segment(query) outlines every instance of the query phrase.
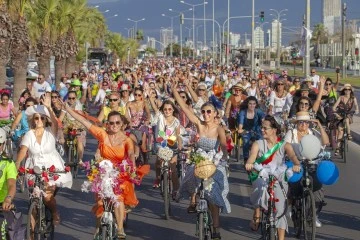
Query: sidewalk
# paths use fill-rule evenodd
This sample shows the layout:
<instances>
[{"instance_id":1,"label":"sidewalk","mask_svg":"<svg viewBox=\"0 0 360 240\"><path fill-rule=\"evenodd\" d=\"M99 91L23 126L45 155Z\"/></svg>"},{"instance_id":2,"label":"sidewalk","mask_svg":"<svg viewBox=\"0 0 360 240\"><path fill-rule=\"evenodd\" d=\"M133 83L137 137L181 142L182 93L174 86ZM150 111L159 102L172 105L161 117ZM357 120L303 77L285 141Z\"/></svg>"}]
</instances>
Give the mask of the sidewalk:
<instances>
[{"instance_id":1,"label":"sidewalk","mask_svg":"<svg viewBox=\"0 0 360 240\"><path fill-rule=\"evenodd\" d=\"M353 142L358 143L356 144L360 144L360 117L354 115L353 118L353 123L351 125L351 134L353 138Z\"/></svg>"}]
</instances>

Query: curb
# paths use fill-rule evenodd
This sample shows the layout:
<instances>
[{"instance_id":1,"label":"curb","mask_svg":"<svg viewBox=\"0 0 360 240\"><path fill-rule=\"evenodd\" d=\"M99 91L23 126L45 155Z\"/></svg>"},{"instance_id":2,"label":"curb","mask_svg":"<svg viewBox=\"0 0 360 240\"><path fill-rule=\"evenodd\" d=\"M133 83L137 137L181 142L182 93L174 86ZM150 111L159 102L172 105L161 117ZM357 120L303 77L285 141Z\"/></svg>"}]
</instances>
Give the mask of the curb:
<instances>
[{"instance_id":1,"label":"curb","mask_svg":"<svg viewBox=\"0 0 360 240\"><path fill-rule=\"evenodd\" d=\"M356 132L351 130L351 135L353 138L352 142L356 143L356 144L360 145L360 133Z\"/></svg>"}]
</instances>

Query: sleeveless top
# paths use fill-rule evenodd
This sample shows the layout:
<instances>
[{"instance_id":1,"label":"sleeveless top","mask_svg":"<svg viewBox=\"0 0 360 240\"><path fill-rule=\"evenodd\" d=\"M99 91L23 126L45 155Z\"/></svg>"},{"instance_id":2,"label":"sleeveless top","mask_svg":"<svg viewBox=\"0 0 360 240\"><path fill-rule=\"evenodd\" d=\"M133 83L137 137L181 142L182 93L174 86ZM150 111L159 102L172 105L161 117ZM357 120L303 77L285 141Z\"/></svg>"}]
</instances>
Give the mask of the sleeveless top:
<instances>
[{"instance_id":1,"label":"sleeveless top","mask_svg":"<svg viewBox=\"0 0 360 240\"><path fill-rule=\"evenodd\" d=\"M107 120L109 113L112 111L110 107L105 106L103 109L104 116L104 120ZM125 113L125 109L121 107L120 108L119 106L117 111L122 115L126 114Z\"/></svg>"},{"instance_id":2,"label":"sleeveless top","mask_svg":"<svg viewBox=\"0 0 360 240\"><path fill-rule=\"evenodd\" d=\"M4 111L3 108L0 108L0 120L8 120L10 119L11 109L14 107L9 103L8 103L7 107Z\"/></svg>"},{"instance_id":3,"label":"sleeveless top","mask_svg":"<svg viewBox=\"0 0 360 240\"><path fill-rule=\"evenodd\" d=\"M208 152L212 150L216 150L219 144L217 139L208 138L206 137L200 137L198 142L197 143L197 147L200 148L205 151Z\"/></svg>"},{"instance_id":4,"label":"sleeveless top","mask_svg":"<svg viewBox=\"0 0 360 240\"><path fill-rule=\"evenodd\" d=\"M351 111L354 105L354 100L351 98L350 97L346 103L345 104L344 96L340 96L341 100L338 106L338 109L342 111L347 112Z\"/></svg>"},{"instance_id":5,"label":"sleeveless top","mask_svg":"<svg viewBox=\"0 0 360 240\"><path fill-rule=\"evenodd\" d=\"M130 126L131 125L133 127L138 127L142 125L146 118L145 117L145 113L143 109L139 111L135 111L130 108L129 109L129 113L131 120Z\"/></svg>"},{"instance_id":6,"label":"sleeveless top","mask_svg":"<svg viewBox=\"0 0 360 240\"><path fill-rule=\"evenodd\" d=\"M285 141L280 148L276 151L273 159L270 163L266 164L273 170L284 164L285 150L284 151ZM267 153L270 149L268 147L267 141L265 140L259 140L255 141L258 143L259 148L258 157L260 157Z\"/></svg>"}]
</instances>

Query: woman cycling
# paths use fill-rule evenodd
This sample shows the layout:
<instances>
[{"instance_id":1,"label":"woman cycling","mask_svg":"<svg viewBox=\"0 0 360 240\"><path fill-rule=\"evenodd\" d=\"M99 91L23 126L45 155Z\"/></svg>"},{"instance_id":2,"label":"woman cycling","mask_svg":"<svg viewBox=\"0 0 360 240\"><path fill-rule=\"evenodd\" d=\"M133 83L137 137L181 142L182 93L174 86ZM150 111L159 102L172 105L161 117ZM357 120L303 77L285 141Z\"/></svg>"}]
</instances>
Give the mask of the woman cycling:
<instances>
[{"instance_id":1,"label":"woman cycling","mask_svg":"<svg viewBox=\"0 0 360 240\"><path fill-rule=\"evenodd\" d=\"M261 127L262 121L265 115L258 107L258 103L256 97L250 95L245 101L246 109L241 110L238 117L238 133L242 136L243 144L243 155L245 164L249 156L250 146L250 142L261 139L262 137L261 131Z\"/></svg>"},{"instance_id":2,"label":"woman cycling","mask_svg":"<svg viewBox=\"0 0 360 240\"><path fill-rule=\"evenodd\" d=\"M240 84L236 84L236 85L232 87L232 94L229 98L226 105L225 116L228 120L228 126L230 130L235 130L237 126L236 122L237 118L238 115L240 111L240 107L242 103L246 98L246 95L243 94L243 86Z\"/></svg>"},{"instance_id":3,"label":"woman cycling","mask_svg":"<svg viewBox=\"0 0 360 240\"><path fill-rule=\"evenodd\" d=\"M276 81L274 91L271 92L270 96L268 112L271 115L276 115L280 116L281 115L285 112L289 112L292 101L292 95L285 90L285 81L284 79L280 79ZM288 105L284 104L288 101Z\"/></svg>"},{"instance_id":4,"label":"woman cycling","mask_svg":"<svg viewBox=\"0 0 360 240\"><path fill-rule=\"evenodd\" d=\"M1 95L0 112L0 121L3 120L10 120L10 119L12 115L15 116L16 114L13 104L10 101L10 94L6 92L3 92Z\"/></svg>"},{"instance_id":5,"label":"woman cycling","mask_svg":"<svg viewBox=\"0 0 360 240\"><path fill-rule=\"evenodd\" d=\"M150 122L150 112L148 107L144 99L143 88L134 88L134 94L135 100L127 103L126 106L125 117L130 121L130 127L137 138L138 144L141 145L141 149L143 156L144 162L147 162L146 156L147 148L146 142L147 138L145 133Z\"/></svg>"},{"instance_id":6,"label":"woman cycling","mask_svg":"<svg viewBox=\"0 0 360 240\"><path fill-rule=\"evenodd\" d=\"M155 112L154 121L156 124L156 129L157 133L155 135L158 140L162 139L163 140L156 143L156 149L160 149L162 141L164 141L171 138L171 141L167 141L167 147L174 150L182 148L182 143L180 135L180 124L179 120L174 116L177 115L177 110L173 102L169 100L164 101L161 107L159 108L156 106L154 97L151 97L150 100L152 106ZM170 161L170 167L172 174L173 194L173 198L175 197L177 192L179 188L179 180L176 167L177 165L177 156L176 153ZM153 188L158 188L160 183L161 161L158 157L155 164L156 178L153 185ZM164 132L166 136L161 136L160 132Z\"/></svg>"},{"instance_id":7,"label":"woman cycling","mask_svg":"<svg viewBox=\"0 0 360 240\"><path fill-rule=\"evenodd\" d=\"M250 197L252 203L254 208L253 220L251 222L250 226L253 231L257 231L261 221L260 216L261 214L260 207L267 208L267 203L266 199L262 199L267 195L263 192L267 190L268 182L266 178L259 177L254 169L254 162L256 167L260 166L263 168L261 172L265 171L271 173L277 173L276 180L274 187L275 197L278 199L275 203L275 207L277 211L276 215L278 216L285 212L284 206L286 199L284 192L287 192L287 184L285 180L285 172L287 168L285 164L285 152L294 164L293 171L298 173L300 170L300 163L295 154L291 144L285 142L279 138L280 130L280 126L272 116L265 116L261 128L264 140L259 140L254 142L251 149L249 158L245 166L247 171L252 171L251 178L252 184L254 191ZM288 226L286 217L284 213L275 223L278 233L278 240L285 240L285 232Z\"/></svg>"},{"instance_id":8,"label":"woman cycling","mask_svg":"<svg viewBox=\"0 0 360 240\"><path fill-rule=\"evenodd\" d=\"M227 194L229 190L229 186L226 172L227 158L227 152L225 132L223 128L219 126L215 119L217 112L216 108L210 103L204 103L200 111L204 120L200 120L193 112L189 110L187 105L180 96L177 90L177 82L173 86L172 90L174 97L191 122L195 124L198 130L199 138L196 146L206 152L214 150L218 152L219 144L223 154L222 158L217 165L217 169L215 173L212 177L213 181L212 190L205 190L205 196L209 202L210 211L212 215L213 223L212 239L221 239L219 230L220 226L220 220L219 216L220 210L224 213L230 213L231 209L230 204L227 198ZM187 170L183 181L179 191L181 196L191 195L191 202L187 212L191 213L196 212L196 198L197 186L199 186L200 180L194 176L194 166L192 165Z\"/></svg>"},{"instance_id":9,"label":"woman cycling","mask_svg":"<svg viewBox=\"0 0 360 240\"><path fill-rule=\"evenodd\" d=\"M349 84L344 84L343 88L341 89L340 96L337 100L333 107L333 111L335 112L336 111L335 115L341 122L341 124L338 124L338 133L337 137L338 141L338 146L335 152L335 155L338 155L340 151L340 146L341 140L343 137L343 132L344 124L346 124L348 137L349 140L352 140L350 125L353 121L352 119L353 113L358 114L359 112L359 108L352 86Z\"/></svg>"}]
</instances>

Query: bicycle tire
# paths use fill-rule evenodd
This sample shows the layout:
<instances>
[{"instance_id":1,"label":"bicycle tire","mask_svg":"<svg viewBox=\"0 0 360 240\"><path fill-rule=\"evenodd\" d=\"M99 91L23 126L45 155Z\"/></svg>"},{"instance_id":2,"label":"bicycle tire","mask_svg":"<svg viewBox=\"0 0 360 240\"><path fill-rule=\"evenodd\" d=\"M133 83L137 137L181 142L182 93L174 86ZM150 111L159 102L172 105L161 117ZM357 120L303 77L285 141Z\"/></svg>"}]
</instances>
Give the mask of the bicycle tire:
<instances>
[{"instance_id":1,"label":"bicycle tire","mask_svg":"<svg viewBox=\"0 0 360 240\"><path fill-rule=\"evenodd\" d=\"M17 182L19 183L19 189L20 193L23 193L25 190L25 174L21 174L23 175L19 175L18 178Z\"/></svg>"},{"instance_id":2,"label":"bicycle tire","mask_svg":"<svg viewBox=\"0 0 360 240\"><path fill-rule=\"evenodd\" d=\"M269 239L272 240L276 240L277 239L276 234L276 230L278 230L274 227L270 227L269 230Z\"/></svg>"},{"instance_id":3,"label":"bicycle tire","mask_svg":"<svg viewBox=\"0 0 360 240\"><path fill-rule=\"evenodd\" d=\"M198 214L198 239L200 240L204 240L205 238L205 233L204 235L205 229L204 214L205 213L201 212L199 213Z\"/></svg>"},{"instance_id":4,"label":"bicycle tire","mask_svg":"<svg viewBox=\"0 0 360 240\"><path fill-rule=\"evenodd\" d=\"M164 206L165 219L167 220L169 219L170 211L170 199L169 178L169 173L168 171L164 171L163 176L163 181L162 188L163 190Z\"/></svg>"},{"instance_id":5,"label":"bicycle tire","mask_svg":"<svg viewBox=\"0 0 360 240\"><path fill-rule=\"evenodd\" d=\"M7 153L9 158L12 159L14 155L13 152L13 144L11 138L7 138L6 143Z\"/></svg>"},{"instance_id":6,"label":"bicycle tire","mask_svg":"<svg viewBox=\"0 0 360 240\"><path fill-rule=\"evenodd\" d=\"M28 240L32 240L32 239L36 240L40 240L41 236L39 227L39 223L38 214L35 215L35 223L34 230L32 230L31 221L31 217L33 212L36 211L38 201L32 201L29 208L28 213L27 220L26 235L26 239ZM34 234L34 238L32 238L32 233Z\"/></svg>"},{"instance_id":7,"label":"bicycle tire","mask_svg":"<svg viewBox=\"0 0 360 240\"><path fill-rule=\"evenodd\" d=\"M331 141L331 145L333 150L335 151L337 147L336 133L336 129L331 129L330 131Z\"/></svg>"},{"instance_id":8,"label":"bicycle tire","mask_svg":"<svg viewBox=\"0 0 360 240\"><path fill-rule=\"evenodd\" d=\"M293 204L295 205L292 205L296 207L295 212L292 212L292 216L291 217L293 222L295 235L296 238L300 238L302 230L301 213L301 207L298 206L301 206L301 200L297 199L296 199Z\"/></svg>"},{"instance_id":9,"label":"bicycle tire","mask_svg":"<svg viewBox=\"0 0 360 240\"><path fill-rule=\"evenodd\" d=\"M238 139L238 143L236 147L236 162L239 162L241 157L241 153L240 149L241 147L240 143L241 143L240 139Z\"/></svg>"},{"instance_id":10,"label":"bicycle tire","mask_svg":"<svg viewBox=\"0 0 360 240\"><path fill-rule=\"evenodd\" d=\"M302 218L303 230L305 238L305 240L314 240L316 235L316 223L315 225L316 217L316 212L315 201L314 196L312 191L310 191L303 197L302 202Z\"/></svg>"},{"instance_id":11,"label":"bicycle tire","mask_svg":"<svg viewBox=\"0 0 360 240\"><path fill-rule=\"evenodd\" d=\"M107 232L107 226L105 225L104 224L101 228L101 240L109 240Z\"/></svg>"},{"instance_id":12,"label":"bicycle tire","mask_svg":"<svg viewBox=\"0 0 360 240\"><path fill-rule=\"evenodd\" d=\"M342 148L343 152L343 158L345 164L347 161L347 156L348 146L348 142L347 137L344 136L343 143L343 150Z\"/></svg>"},{"instance_id":13,"label":"bicycle tire","mask_svg":"<svg viewBox=\"0 0 360 240\"><path fill-rule=\"evenodd\" d=\"M49 240L54 240L55 231L55 227L54 227L52 215L50 209L46 208L45 207L46 223L46 233L44 233L44 239Z\"/></svg>"}]
</instances>

